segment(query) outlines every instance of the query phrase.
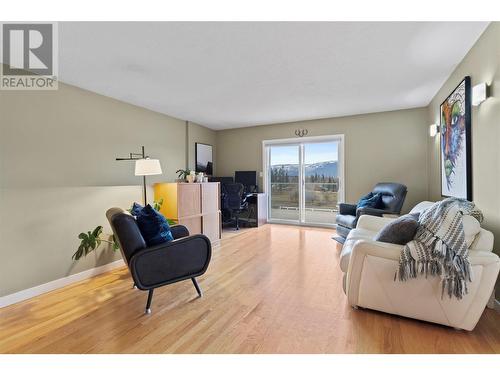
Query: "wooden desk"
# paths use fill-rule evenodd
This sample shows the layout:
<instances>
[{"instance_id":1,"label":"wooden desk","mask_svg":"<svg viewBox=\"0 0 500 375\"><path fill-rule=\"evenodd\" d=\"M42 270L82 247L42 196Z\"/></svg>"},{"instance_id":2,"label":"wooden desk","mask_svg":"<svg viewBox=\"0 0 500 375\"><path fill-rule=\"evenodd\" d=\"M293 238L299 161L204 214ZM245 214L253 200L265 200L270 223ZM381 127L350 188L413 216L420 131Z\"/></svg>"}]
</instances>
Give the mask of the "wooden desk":
<instances>
[{"instance_id":1,"label":"wooden desk","mask_svg":"<svg viewBox=\"0 0 500 375\"><path fill-rule=\"evenodd\" d=\"M267 194L263 193L253 193L252 195L247 197L247 201L249 204L248 210L249 210L248 218L241 217L241 220L246 222L253 226L258 227L267 223Z\"/></svg>"}]
</instances>

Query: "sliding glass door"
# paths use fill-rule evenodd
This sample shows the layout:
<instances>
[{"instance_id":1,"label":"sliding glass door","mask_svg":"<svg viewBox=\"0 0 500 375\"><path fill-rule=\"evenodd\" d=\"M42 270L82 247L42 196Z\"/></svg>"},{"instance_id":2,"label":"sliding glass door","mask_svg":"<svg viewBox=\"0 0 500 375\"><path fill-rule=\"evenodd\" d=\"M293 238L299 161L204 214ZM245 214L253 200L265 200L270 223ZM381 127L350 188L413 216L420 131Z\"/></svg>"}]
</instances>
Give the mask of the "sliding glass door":
<instances>
[{"instance_id":1,"label":"sliding glass door","mask_svg":"<svg viewBox=\"0 0 500 375\"><path fill-rule=\"evenodd\" d=\"M266 191L268 195L268 221L273 222L293 223L297 224L334 226L339 202L343 201L343 136L328 136L326 137L310 137L299 140L282 140L264 141L264 166L266 173Z\"/></svg>"},{"instance_id":2,"label":"sliding glass door","mask_svg":"<svg viewBox=\"0 0 500 375\"><path fill-rule=\"evenodd\" d=\"M303 160L304 180L304 199L303 222L311 224L335 224L335 216L339 199L339 187L340 183L339 174L339 160L338 155L339 141L327 142L305 143L303 147L304 156Z\"/></svg>"},{"instance_id":3,"label":"sliding glass door","mask_svg":"<svg viewBox=\"0 0 500 375\"><path fill-rule=\"evenodd\" d=\"M269 148L269 167L267 173L269 177L269 208L268 206L269 219L281 221L287 221L300 222L300 194L299 181L300 159L300 145L276 145Z\"/></svg>"}]
</instances>

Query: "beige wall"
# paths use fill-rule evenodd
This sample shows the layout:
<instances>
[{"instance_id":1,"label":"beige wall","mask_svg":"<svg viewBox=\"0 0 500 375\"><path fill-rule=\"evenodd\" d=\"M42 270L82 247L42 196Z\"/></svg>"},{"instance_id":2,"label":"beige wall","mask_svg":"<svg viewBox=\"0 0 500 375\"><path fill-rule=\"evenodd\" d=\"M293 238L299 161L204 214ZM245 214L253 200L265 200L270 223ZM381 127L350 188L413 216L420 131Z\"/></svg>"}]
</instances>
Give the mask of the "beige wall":
<instances>
[{"instance_id":1,"label":"beige wall","mask_svg":"<svg viewBox=\"0 0 500 375\"><path fill-rule=\"evenodd\" d=\"M500 255L500 195L499 191L500 181L500 58L500 23L494 22L488 27L480 38L444 84L428 107L428 122L439 124L439 106L449 94L466 75L471 76L472 86L481 82L486 82L491 85L491 97L484 102L478 107L472 107L472 146L473 200L484 213L485 219L483 226L493 232L495 236L495 251ZM440 166L439 151L440 153L439 137L428 138L429 166L429 193L432 200L440 199L441 191Z\"/></svg>"},{"instance_id":2,"label":"beige wall","mask_svg":"<svg viewBox=\"0 0 500 375\"><path fill-rule=\"evenodd\" d=\"M106 233L110 233L105 216L106 209L113 206L127 207L134 201L141 201L141 177L134 177L134 162L115 162L117 156L125 157L131 152L139 152L141 144L145 146L148 154L160 159L165 174L148 178L149 183L175 180L175 171L187 165L186 136L186 122L150 111L68 85L60 84L58 91L0 91L0 256L2 260L0 276L0 296L5 295L120 259L119 252L105 249L75 263L70 259L79 244L78 233L104 224ZM203 128L197 126L194 134L203 132Z\"/></svg>"},{"instance_id":3,"label":"beige wall","mask_svg":"<svg viewBox=\"0 0 500 375\"><path fill-rule=\"evenodd\" d=\"M484 226L495 233L496 243L496 249L500 244L500 196L498 187L500 186L500 102L498 89L500 84L500 23L496 22L491 24L438 92L428 107L428 122L439 124L439 108L441 103L465 76L471 76L472 85L482 82L486 82L491 85L491 97L478 107L472 107L472 145L473 199L486 216ZM440 150L439 137L428 138L429 156L429 191L431 199L439 199L441 195L440 162L439 154Z\"/></svg>"},{"instance_id":4,"label":"beige wall","mask_svg":"<svg viewBox=\"0 0 500 375\"><path fill-rule=\"evenodd\" d=\"M189 155L188 158L188 169L195 170L195 142L202 143L212 145L213 151L213 160L215 163L216 157L216 143L217 145L216 132L210 129L192 122L188 122L187 132L188 148ZM217 166L218 165L214 164L214 174L217 173Z\"/></svg>"},{"instance_id":5,"label":"beige wall","mask_svg":"<svg viewBox=\"0 0 500 375\"><path fill-rule=\"evenodd\" d=\"M409 191L404 210L408 210L416 203L427 198L427 161L425 152L427 145L427 112L425 108L414 109L318 120L217 131L217 175L222 176L233 176L235 170L251 170L262 171L262 140L296 138L294 133L297 128L308 129L308 136L345 134L345 157L346 201L355 202L379 181L395 181L407 184ZM260 188L262 188L262 179L260 179Z\"/></svg>"}]
</instances>

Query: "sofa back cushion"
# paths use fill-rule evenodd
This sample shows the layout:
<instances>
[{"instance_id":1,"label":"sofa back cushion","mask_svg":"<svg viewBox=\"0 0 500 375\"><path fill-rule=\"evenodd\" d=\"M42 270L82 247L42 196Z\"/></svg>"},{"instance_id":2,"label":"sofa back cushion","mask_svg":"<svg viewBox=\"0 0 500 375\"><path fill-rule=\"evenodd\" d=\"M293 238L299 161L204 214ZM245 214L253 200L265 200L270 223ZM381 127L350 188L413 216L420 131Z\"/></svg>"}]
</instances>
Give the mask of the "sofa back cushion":
<instances>
[{"instance_id":1,"label":"sofa back cushion","mask_svg":"<svg viewBox=\"0 0 500 375\"><path fill-rule=\"evenodd\" d=\"M484 233L481 241L476 241L477 237L483 234L482 232L487 232L491 233L481 228L479 221L475 218L469 215L463 215L463 224L466 244L467 243L467 248L472 249L486 251L491 251L493 244L490 244L490 236L486 233ZM423 201L414 206L410 213L411 214L416 213L420 213L432 206L436 202ZM473 248L476 246L480 246L482 248Z\"/></svg>"},{"instance_id":2,"label":"sofa back cushion","mask_svg":"<svg viewBox=\"0 0 500 375\"><path fill-rule=\"evenodd\" d=\"M427 201L422 201L413 207L409 213L411 214L416 213L420 213L432 206L435 202Z\"/></svg>"}]
</instances>

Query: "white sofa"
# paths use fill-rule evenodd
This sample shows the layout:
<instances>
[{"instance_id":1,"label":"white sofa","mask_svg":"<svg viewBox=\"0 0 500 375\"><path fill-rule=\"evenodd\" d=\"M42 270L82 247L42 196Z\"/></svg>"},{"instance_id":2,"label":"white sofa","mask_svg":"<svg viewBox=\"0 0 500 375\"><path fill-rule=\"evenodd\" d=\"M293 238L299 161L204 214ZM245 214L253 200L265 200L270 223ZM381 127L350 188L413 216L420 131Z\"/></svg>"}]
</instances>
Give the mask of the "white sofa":
<instances>
[{"instance_id":1,"label":"white sofa","mask_svg":"<svg viewBox=\"0 0 500 375\"><path fill-rule=\"evenodd\" d=\"M386 224L395 219L363 215L359 220L355 229L350 232L344 244L339 265L344 273L344 290L351 306L371 309L450 326L458 329L473 330L482 314L494 288L500 268L500 261L498 256L492 252L493 244L493 234L479 226L478 220L464 216L464 229L469 249L469 256L473 272L473 281L468 284L469 293L461 300L445 295L442 299L440 277L422 276L405 282L395 281L395 273L398 267L400 253L403 246L375 241L373 239L377 232ZM419 212L432 204L432 202L421 202L410 212Z\"/></svg>"}]
</instances>

